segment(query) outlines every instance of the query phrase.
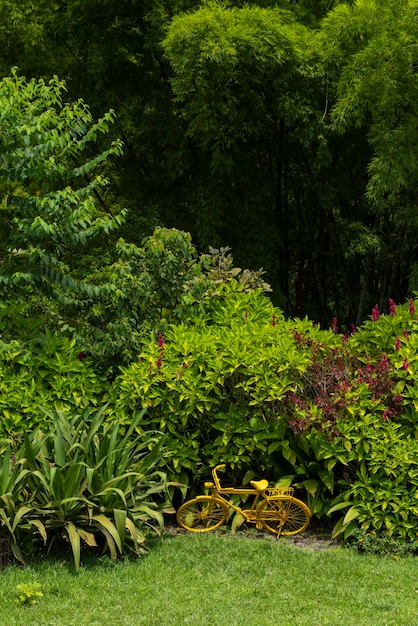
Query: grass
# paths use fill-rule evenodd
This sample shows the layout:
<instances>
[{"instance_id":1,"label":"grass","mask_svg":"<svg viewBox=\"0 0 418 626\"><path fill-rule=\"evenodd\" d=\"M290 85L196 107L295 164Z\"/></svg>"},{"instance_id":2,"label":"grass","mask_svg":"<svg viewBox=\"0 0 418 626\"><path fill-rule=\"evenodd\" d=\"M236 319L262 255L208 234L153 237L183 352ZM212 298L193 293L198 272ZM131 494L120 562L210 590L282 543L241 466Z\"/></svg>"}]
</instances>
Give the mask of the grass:
<instances>
[{"instance_id":1,"label":"grass","mask_svg":"<svg viewBox=\"0 0 418 626\"><path fill-rule=\"evenodd\" d=\"M106 557L85 565L77 575L69 563L45 562L29 567L8 567L1 572L0 609L0 622L9 626L226 626L270 626L277 624L290 626L418 626L418 559L411 557L399 560L363 555L341 548L314 551L266 538L253 538L237 535L205 535L181 534L166 539L141 560L128 561L114 565ZM44 594L36 605L27 606L17 602L16 584L39 583Z\"/></svg>"}]
</instances>

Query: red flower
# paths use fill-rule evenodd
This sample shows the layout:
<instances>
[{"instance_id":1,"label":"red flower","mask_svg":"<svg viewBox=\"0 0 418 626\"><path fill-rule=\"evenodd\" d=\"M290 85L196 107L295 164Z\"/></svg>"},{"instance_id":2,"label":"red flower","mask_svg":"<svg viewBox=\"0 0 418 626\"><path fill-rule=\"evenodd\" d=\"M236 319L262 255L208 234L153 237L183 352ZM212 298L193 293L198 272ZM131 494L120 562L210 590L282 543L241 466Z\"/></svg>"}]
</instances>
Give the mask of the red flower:
<instances>
[{"instance_id":1,"label":"red flower","mask_svg":"<svg viewBox=\"0 0 418 626\"><path fill-rule=\"evenodd\" d=\"M404 357L403 368L405 370L407 370L409 366L408 358Z\"/></svg>"},{"instance_id":2,"label":"red flower","mask_svg":"<svg viewBox=\"0 0 418 626\"><path fill-rule=\"evenodd\" d=\"M333 317L331 329L335 334L338 330L337 319L336 317Z\"/></svg>"},{"instance_id":3,"label":"red flower","mask_svg":"<svg viewBox=\"0 0 418 626\"><path fill-rule=\"evenodd\" d=\"M164 348L164 341L162 333L159 333L158 338L159 338L158 345L159 348Z\"/></svg>"},{"instance_id":4,"label":"red flower","mask_svg":"<svg viewBox=\"0 0 418 626\"><path fill-rule=\"evenodd\" d=\"M414 302L413 298L410 298L409 303L409 312L410 314L414 314L415 313L415 309Z\"/></svg>"},{"instance_id":5,"label":"red flower","mask_svg":"<svg viewBox=\"0 0 418 626\"><path fill-rule=\"evenodd\" d=\"M277 322L277 316L274 314L273 313L272 320L272 325L273 327L276 326Z\"/></svg>"},{"instance_id":6,"label":"red flower","mask_svg":"<svg viewBox=\"0 0 418 626\"><path fill-rule=\"evenodd\" d=\"M395 350L399 351L401 346L400 340L398 336L396 338L395 346Z\"/></svg>"},{"instance_id":7,"label":"red flower","mask_svg":"<svg viewBox=\"0 0 418 626\"><path fill-rule=\"evenodd\" d=\"M394 301L392 300L394 299L389 298L389 309L391 317L396 315L396 306Z\"/></svg>"},{"instance_id":8,"label":"red flower","mask_svg":"<svg viewBox=\"0 0 418 626\"><path fill-rule=\"evenodd\" d=\"M403 335L407 340L408 338L408 331L409 330L405 329L403 331Z\"/></svg>"},{"instance_id":9,"label":"red flower","mask_svg":"<svg viewBox=\"0 0 418 626\"><path fill-rule=\"evenodd\" d=\"M372 310L372 321L375 322L379 319L380 315L378 305L376 304L374 308Z\"/></svg>"},{"instance_id":10,"label":"red flower","mask_svg":"<svg viewBox=\"0 0 418 626\"><path fill-rule=\"evenodd\" d=\"M80 351L77 356L78 359L81 363L85 358L85 353L84 351Z\"/></svg>"}]
</instances>

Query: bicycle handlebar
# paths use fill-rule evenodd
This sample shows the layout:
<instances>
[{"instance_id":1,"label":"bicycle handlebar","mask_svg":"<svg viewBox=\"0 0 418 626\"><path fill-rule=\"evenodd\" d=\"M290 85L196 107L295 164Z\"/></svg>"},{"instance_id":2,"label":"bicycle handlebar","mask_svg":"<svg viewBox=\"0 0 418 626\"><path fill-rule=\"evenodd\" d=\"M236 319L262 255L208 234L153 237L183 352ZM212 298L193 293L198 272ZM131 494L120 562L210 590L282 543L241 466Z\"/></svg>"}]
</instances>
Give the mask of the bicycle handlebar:
<instances>
[{"instance_id":1,"label":"bicycle handlebar","mask_svg":"<svg viewBox=\"0 0 418 626\"><path fill-rule=\"evenodd\" d=\"M222 469L226 467L226 464L219 464L221 465L217 465L212 471L213 478L214 480L215 486L219 491L221 488L220 481L217 475L217 471Z\"/></svg>"}]
</instances>

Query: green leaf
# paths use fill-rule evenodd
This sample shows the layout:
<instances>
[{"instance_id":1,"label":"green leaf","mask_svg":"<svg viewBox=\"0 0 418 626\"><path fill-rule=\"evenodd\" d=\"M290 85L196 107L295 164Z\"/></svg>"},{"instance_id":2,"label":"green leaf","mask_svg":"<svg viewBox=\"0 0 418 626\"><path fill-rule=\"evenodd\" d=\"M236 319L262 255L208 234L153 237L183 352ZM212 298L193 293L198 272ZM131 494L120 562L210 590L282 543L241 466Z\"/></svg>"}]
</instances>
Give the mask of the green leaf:
<instances>
[{"instance_id":1,"label":"green leaf","mask_svg":"<svg viewBox=\"0 0 418 626\"><path fill-rule=\"evenodd\" d=\"M78 572L80 565L80 537L75 526L72 522L68 522L70 523L65 524L65 528L67 531L70 541L72 549L74 560L75 568Z\"/></svg>"},{"instance_id":2,"label":"green leaf","mask_svg":"<svg viewBox=\"0 0 418 626\"><path fill-rule=\"evenodd\" d=\"M344 518L344 526L348 525L351 521L359 517L360 513L354 506L353 507L349 509Z\"/></svg>"},{"instance_id":3,"label":"green leaf","mask_svg":"<svg viewBox=\"0 0 418 626\"><path fill-rule=\"evenodd\" d=\"M105 515L101 514L96 514L98 515L93 515L92 519L95 523L101 527L101 529L106 531L106 536L110 536L113 540L114 544L116 545L120 552L122 552L122 548L121 539L118 532L117 528L113 524Z\"/></svg>"},{"instance_id":4,"label":"green leaf","mask_svg":"<svg viewBox=\"0 0 418 626\"><path fill-rule=\"evenodd\" d=\"M319 485L318 481L314 479L310 479L303 481L303 484L306 489L310 495L315 496L316 493Z\"/></svg>"},{"instance_id":5,"label":"green leaf","mask_svg":"<svg viewBox=\"0 0 418 626\"><path fill-rule=\"evenodd\" d=\"M328 510L328 515L332 514L334 512L341 510L341 509L350 507L353 503L350 501L343 501L345 502L340 502L333 506Z\"/></svg>"},{"instance_id":6,"label":"green leaf","mask_svg":"<svg viewBox=\"0 0 418 626\"><path fill-rule=\"evenodd\" d=\"M115 521L115 525L120 538L121 548L121 552L123 549L125 538L125 534L127 515L127 510L113 509L113 513Z\"/></svg>"}]
</instances>

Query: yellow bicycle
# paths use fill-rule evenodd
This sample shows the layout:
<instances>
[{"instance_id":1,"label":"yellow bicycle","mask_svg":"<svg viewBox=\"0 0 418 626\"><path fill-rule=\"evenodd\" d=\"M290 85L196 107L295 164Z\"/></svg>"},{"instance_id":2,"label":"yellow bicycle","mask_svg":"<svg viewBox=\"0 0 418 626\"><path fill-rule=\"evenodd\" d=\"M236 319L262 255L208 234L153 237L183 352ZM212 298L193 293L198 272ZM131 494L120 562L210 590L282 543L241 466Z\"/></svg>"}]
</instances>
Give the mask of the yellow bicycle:
<instances>
[{"instance_id":1,"label":"yellow bicycle","mask_svg":"<svg viewBox=\"0 0 418 626\"><path fill-rule=\"evenodd\" d=\"M245 521L256 524L257 529L265 528L278 535L294 535L306 529L310 521L311 513L307 505L293 496L294 488L269 488L268 480L250 481L251 489L227 487L222 487L216 473L226 466L222 464L217 466L212 470L213 482L206 482L205 487L213 491L208 495L200 495L184 503L177 512L177 520L180 526L189 531L199 533L212 531L219 527L226 521L230 508L241 514ZM242 509L225 498L234 494L254 496L251 507L247 509Z\"/></svg>"}]
</instances>

